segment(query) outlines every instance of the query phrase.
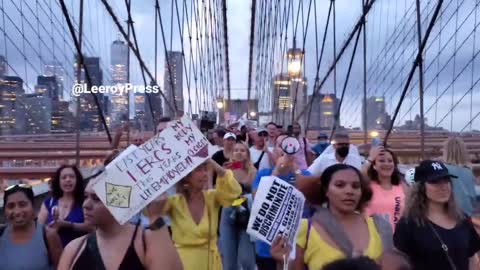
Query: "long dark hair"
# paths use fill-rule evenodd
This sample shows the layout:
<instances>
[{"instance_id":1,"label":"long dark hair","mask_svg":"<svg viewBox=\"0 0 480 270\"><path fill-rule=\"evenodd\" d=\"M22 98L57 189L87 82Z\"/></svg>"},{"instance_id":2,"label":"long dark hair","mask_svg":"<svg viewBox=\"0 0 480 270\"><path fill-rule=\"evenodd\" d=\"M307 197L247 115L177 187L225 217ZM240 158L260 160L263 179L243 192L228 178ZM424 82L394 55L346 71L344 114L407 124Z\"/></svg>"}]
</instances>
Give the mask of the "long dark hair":
<instances>
[{"instance_id":1,"label":"long dark hair","mask_svg":"<svg viewBox=\"0 0 480 270\"><path fill-rule=\"evenodd\" d=\"M393 173L391 177L391 184L397 186L401 183L400 171L398 169L398 163L399 165L398 159L394 153L394 152L388 149L384 149L384 151L389 153L392 157L394 164L394 169ZM370 165L368 169L367 174L370 180L379 184L380 184L379 175L378 177L378 172L374 169L375 161L372 162L374 163Z\"/></svg>"},{"instance_id":2,"label":"long dark hair","mask_svg":"<svg viewBox=\"0 0 480 270\"><path fill-rule=\"evenodd\" d=\"M419 225L424 225L428 219L427 215L428 213L428 202L429 200L426 194L426 188L424 181L414 183L405 203L405 209L402 215L414 221ZM457 221L464 220L465 216L458 207L455 199L452 185L451 190L451 194L448 202L444 206L444 210L447 215Z\"/></svg>"},{"instance_id":3,"label":"long dark hair","mask_svg":"<svg viewBox=\"0 0 480 270\"><path fill-rule=\"evenodd\" d=\"M63 192L60 186L60 175L63 170L67 168L71 168L74 172L76 180L74 190L74 205L82 205L84 197L84 187L83 178L78 168L74 165L63 165L57 169L51 181L51 191L52 197L58 200L63 196Z\"/></svg>"},{"instance_id":4,"label":"long dark hair","mask_svg":"<svg viewBox=\"0 0 480 270\"><path fill-rule=\"evenodd\" d=\"M358 204L356 210L362 211L371 199L373 194L372 190L369 183L362 175L360 171L356 168L352 166L344 164L336 164L327 168L323 173L321 177L321 181L318 202L320 204L328 203L327 192L329 186L334 174L339 171L346 170L353 170L358 176L360 180L361 196Z\"/></svg>"}]
</instances>

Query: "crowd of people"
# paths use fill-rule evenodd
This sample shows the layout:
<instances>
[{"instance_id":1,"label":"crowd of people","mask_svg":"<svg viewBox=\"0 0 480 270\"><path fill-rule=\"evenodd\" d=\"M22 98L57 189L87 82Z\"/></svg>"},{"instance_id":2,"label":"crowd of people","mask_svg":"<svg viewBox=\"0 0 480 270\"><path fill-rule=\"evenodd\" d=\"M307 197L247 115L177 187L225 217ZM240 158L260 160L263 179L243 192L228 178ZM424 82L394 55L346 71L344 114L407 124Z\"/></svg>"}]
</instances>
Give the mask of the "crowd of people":
<instances>
[{"instance_id":1,"label":"crowd of people","mask_svg":"<svg viewBox=\"0 0 480 270\"><path fill-rule=\"evenodd\" d=\"M254 128L242 123L234 128L219 128L207 133L209 141L220 148L208 161L197 167L167 192L158 197L128 223L120 225L92 189L92 181L99 173L85 178L74 165L60 166L52 178L50 195L41 205L39 212L35 211L33 190L29 185L17 184L4 189L4 212L7 226L0 227L0 269L16 270L79 269L256 270L292 269L297 270L371 269L396 270L470 270L479 269L480 237L476 229L480 223L475 218L478 187L464 142L458 137L449 138L444 147L444 156L431 160L424 160L409 170L400 165L395 152L381 146L372 146L368 154L362 156L357 147L351 143L347 133L337 132L330 141L326 134L320 134L317 141L313 143L303 136L301 126L296 122L285 130L274 123ZM247 234L247 226L256 193L264 176L275 176L291 184L305 195L306 201L295 244L290 245L283 236L278 236L271 245ZM112 145L114 149L105 160L105 166L121 153L119 144L122 133L118 132ZM283 145L286 139L298 141L299 148L292 152ZM160 132L166 128L170 119L163 117L155 131ZM147 140L135 133L131 141L136 145L140 145Z\"/></svg>"}]
</instances>

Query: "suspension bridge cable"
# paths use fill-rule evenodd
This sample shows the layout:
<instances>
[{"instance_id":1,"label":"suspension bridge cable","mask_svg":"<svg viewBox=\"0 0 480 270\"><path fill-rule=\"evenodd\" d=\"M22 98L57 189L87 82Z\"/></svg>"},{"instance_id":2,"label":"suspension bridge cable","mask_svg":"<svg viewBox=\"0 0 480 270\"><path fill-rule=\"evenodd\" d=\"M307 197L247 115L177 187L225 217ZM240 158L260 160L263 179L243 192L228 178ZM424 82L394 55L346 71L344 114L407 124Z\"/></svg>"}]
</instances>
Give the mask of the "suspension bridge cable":
<instances>
[{"instance_id":1,"label":"suspension bridge cable","mask_svg":"<svg viewBox=\"0 0 480 270\"><path fill-rule=\"evenodd\" d=\"M314 89L314 92L319 92L331 73L335 68L336 65L343 55L346 49L356 34L362 26L363 21L370 10L372 6L376 1L377 0L370 0L370 1L367 5L360 18L355 25L353 31L348 35L347 39L343 45L337 56L335 58L332 64L328 70L327 73L318 86L317 89ZM302 110L297 117L297 121L305 112L309 105L310 106L312 106L312 100L310 100L307 105L307 107L303 108Z\"/></svg>"},{"instance_id":2,"label":"suspension bridge cable","mask_svg":"<svg viewBox=\"0 0 480 270\"><path fill-rule=\"evenodd\" d=\"M407 82L403 91L396 109L391 121L390 126L385 136L384 141L384 146L386 146L388 141L389 136L391 133L397 116L406 94L415 71L419 63L419 59L422 54L427 42L437 18L440 12L443 2L443 0L438 0L436 8L429 25L424 36L415 61L413 66L408 77Z\"/></svg>"},{"instance_id":3,"label":"suspension bridge cable","mask_svg":"<svg viewBox=\"0 0 480 270\"><path fill-rule=\"evenodd\" d=\"M125 0L125 3L127 11L127 15L128 19L127 21L128 27L127 39L130 43L130 30L132 32L135 48L139 51L140 51L133 22L131 14L131 0ZM156 123L157 123L155 115L153 110L153 106L151 98L149 93L145 93L147 100L152 120L152 128L155 133L156 127ZM141 72L143 81L145 88L148 85L146 80L145 71L143 67L141 65ZM128 57L130 56L129 54Z\"/></svg>"},{"instance_id":4,"label":"suspension bridge cable","mask_svg":"<svg viewBox=\"0 0 480 270\"><path fill-rule=\"evenodd\" d=\"M158 20L160 25L160 29L162 37L163 44L164 50L164 54L165 60L167 64L167 68L169 75L171 91L170 90L172 97L171 103L172 101L174 109L173 113L176 114L178 113L178 107L176 103L176 96L173 79L172 74L171 65L167 50L167 46L166 41L163 25L161 12L160 9L160 5L158 4L158 0L156 0L156 4L155 8L157 13L158 13Z\"/></svg>"},{"instance_id":5,"label":"suspension bridge cable","mask_svg":"<svg viewBox=\"0 0 480 270\"><path fill-rule=\"evenodd\" d=\"M227 10L227 5L226 1L222 1L222 8L223 14L222 12L223 24L224 37L225 51L225 60L227 89L227 97L229 101L231 99L230 82L230 73L229 58L228 31Z\"/></svg>"},{"instance_id":6,"label":"suspension bridge cable","mask_svg":"<svg viewBox=\"0 0 480 270\"><path fill-rule=\"evenodd\" d=\"M129 46L134 53L139 62L139 63L144 69L147 74L156 86L158 84L154 77L149 70L145 64L141 56L139 51L135 48L131 41L127 39L127 36L117 17L114 13L112 9L107 0L101 0L110 16L111 16L115 24L124 38L127 42ZM165 99L165 105L166 103L169 107L169 108L173 110L173 107L170 102L167 101L165 95L160 91L161 96Z\"/></svg>"},{"instance_id":7,"label":"suspension bridge cable","mask_svg":"<svg viewBox=\"0 0 480 270\"><path fill-rule=\"evenodd\" d=\"M303 45L302 52L302 57L300 61L300 66L305 66L304 60L305 46L308 29L310 17L311 8L312 4L312 0L310 0L307 15L307 20L306 25L305 32L303 36L302 47ZM295 118L295 112L298 94L298 89L299 83L296 84L296 85L294 101L292 109L292 118L291 116L292 122ZM297 20L298 22L298 17ZM303 82L303 77L302 80Z\"/></svg>"},{"instance_id":8,"label":"suspension bridge cable","mask_svg":"<svg viewBox=\"0 0 480 270\"><path fill-rule=\"evenodd\" d=\"M350 61L343 88L340 100L337 108L335 114L334 121L329 139L331 142L332 140L334 135L337 127L340 123L340 112L343 101L348 84L355 57L359 41L364 23L362 23L361 26L357 32L357 34Z\"/></svg>"},{"instance_id":9,"label":"suspension bridge cable","mask_svg":"<svg viewBox=\"0 0 480 270\"><path fill-rule=\"evenodd\" d=\"M84 63L84 57L82 53L81 48L74 31L73 25L70 19L70 16L66 7L64 0L59 0L62 7L62 12L65 18L77 51L78 55L79 65L84 68L85 76L87 80L87 84L90 88L92 85L92 81L89 73L88 68L85 68ZM99 116L107 135L108 139L111 144L112 138L107 124L104 116L97 96L95 93L91 92L93 96L95 104L97 108L97 113ZM78 103L77 106L81 106Z\"/></svg>"}]
</instances>

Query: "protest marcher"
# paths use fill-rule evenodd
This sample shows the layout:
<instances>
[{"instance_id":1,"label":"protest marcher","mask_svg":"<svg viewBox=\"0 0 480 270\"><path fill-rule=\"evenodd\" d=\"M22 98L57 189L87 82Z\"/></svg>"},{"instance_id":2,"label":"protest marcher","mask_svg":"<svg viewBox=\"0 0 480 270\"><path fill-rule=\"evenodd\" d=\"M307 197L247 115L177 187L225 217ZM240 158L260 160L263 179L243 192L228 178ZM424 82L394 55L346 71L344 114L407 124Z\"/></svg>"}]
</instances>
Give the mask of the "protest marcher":
<instances>
[{"instance_id":1,"label":"protest marcher","mask_svg":"<svg viewBox=\"0 0 480 270\"><path fill-rule=\"evenodd\" d=\"M239 205L222 208L220 223L220 243L223 265L223 269L228 270L235 270L239 269L248 270L255 270L255 256L254 245L246 231L249 217L249 203L252 199L251 194L251 185L256 174L256 170L251 160L247 144L238 141L234 147L232 158L230 162L225 163L224 167L232 170L235 178L242 186L242 197L244 201Z\"/></svg>"},{"instance_id":2,"label":"protest marcher","mask_svg":"<svg viewBox=\"0 0 480 270\"><path fill-rule=\"evenodd\" d=\"M83 178L78 168L73 165L62 165L55 173L51 181L51 196L44 201L38 215L38 223L45 224L57 230L64 247L71 241L87 233L93 229L91 225L85 223L82 205L84 197L83 182Z\"/></svg>"},{"instance_id":3,"label":"protest marcher","mask_svg":"<svg viewBox=\"0 0 480 270\"><path fill-rule=\"evenodd\" d=\"M4 212L8 226L0 230L0 269L17 270L29 269L42 270L49 270L56 269L63 247L59 236L56 231L42 224L37 223L34 207L34 194L31 187L23 184L7 187L4 192Z\"/></svg>"},{"instance_id":4,"label":"protest marcher","mask_svg":"<svg viewBox=\"0 0 480 270\"><path fill-rule=\"evenodd\" d=\"M288 137L284 135L282 135L277 138L277 143L275 151L280 155L276 162L276 166L273 168L260 170L256 176L253 185L253 192L255 193L261 181L262 177L267 176L275 176L295 186L296 179L298 176L305 175L309 175L309 171L298 169L293 156L285 153L280 146L283 139ZM258 240L255 243L257 268L260 270L271 270L276 268L276 263L270 253L270 245L262 241ZM308 210L308 207L304 208Z\"/></svg>"},{"instance_id":5,"label":"protest marcher","mask_svg":"<svg viewBox=\"0 0 480 270\"><path fill-rule=\"evenodd\" d=\"M222 264L219 252L217 246L217 229L219 225L219 210L221 206L226 207L230 206L241 195L241 186L235 179L231 170L226 170L211 159L196 168L184 178L177 183L177 194L149 205L148 210L150 217L166 214L171 218L172 226L172 234L173 240L177 248L185 270L222 270ZM208 180L208 166L212 166L218 176L216 189L204 190Z\"/></svg>"},{"instance_id":6,"label":"protest marcher","mask_svg":"<svg viewBox=\"0 0 480 270\"><path fill-rule=\"evenodd\" d=\"M218 151L212 156L212 160L216 162L221 166L230 159L232 155L234 145L235 145L237 138L237 137L234 133L228 132L224 135L223 140L223 149Z\"/></svg>"},{"instance_id":7,"label":"protest marcher","mask_svg":"<svg viewBox=\"0 0 480 270\"><path fill-rule=\"evenodd\" d=\"M366 209L365 213L369 216L376 214L382 216L392 225L392 229L394 229L396 224L401 217L405 202L405 196L407 188L405 184L401 180L400 173L398 169L398 160L395 155L391 150L380 147L371 148L370 154L364 166L364 171L366 171L366 175L371 182L371 187L373 192L373 196Z\"/></svg>"},{"instance_id":8,"label":"protest marcher","mask_svg":"<svg viewBox=\"0 0 480 270\"><path fill-rule=\"evenodd\" d=\"M266 126L268 133L268 135L267 146L273 148L275 147L277 138L279 135L278 130L278 126L273 122L271 122L266 125Z\"/></svg>"},{"instance_id":9,"label":"protest marcher","mask_svg":"<svg viewBox=\"0 0 480 270\"><path fill-rule=\"evenodd\" d=\"M443 160L449 172L459 178L451 183L457 204L464 213L469 216L472 216L474 210L474 206L476 198L475 185L476 180L471 168L468 168L471 164L468 152L462 139L458 137L451 137L445 143L443 149Z\"/></svg>"},{"instance_id":10,"label":"protest marcher","mask_svg":"<svg viewBox=\"0 0 480 270\"><path fill-rule=\"evenodd\" d=\"M117 222L110 212L95 193L92 186L93 181L88 183L85 189L85 199L83 205L86 220L87 220L96 227L96 231L88 235L76 239L69 244L62 255L58 269L61 270L81 270L94 268L95 269L116 269L121 270L140 269L163 269L172 270L183 269L177 252L161 219L151 225L149 229L143 229L139 224L135 225L128 223L121 225Z\"/></svg>"},{"instance_id":11,"label":"protest marcher","mask_svg":"<svg viewBox=\"0 0 480 270\"><path fill-rule=\"evenodd\" d=\"M296 270L305 269L320 269L330 263L340 259L361 256L366 256L374 260L378 260L382 256L383 252L390 249L392 240L392 231L390 225L382 218L377 216L371 217L366 217L361 213L371 198L372 194L368 180L365 180L359 170L352 166L343 164L337 164L327 168L323 174L320 188L318 192L318 203L322 205L326 204L326 208L319 208L312 218L302 220L297 238L295 260L291 262ZM279 247L272 247L276 261L281 262L284 254L278 253Z\"/></svg>"},{"instance_id":12,"label":"protest marcher","mask_svg":"<svg viewBox=\"0 0 480 270\"><path fill-rule=\"evenodd\" d=\"M427 160L422 162L415 169L415 181L406 203L404 214L398 223L394 235L394 241L395 247L409 256L414 269L457 270L467 270L480 269L475 255L480 249L480 239L471 222L458 208L452 191L451 178L455 178L442 162Z\"/></svg>"},{"instance_id":13,"label":"protest marcher","mask_svg":"<svg viewBox=\"0 0 480 270\"><path fill-rule=\"evenodd\" d=\"M356 153L352 153L351 148L350 141L349 137L347 133L335 133L333 140L333 144L334 152L327 152L328 149L320 156L316 159L315 159L313 163L308 169L311 174L318 177L322 174L325 169L335 164L345 164L350 165L360 170L362 166L362 158Z\"/></svg>"},{"instance_id":14,"label":"protest marcher","mask_svg":"<svg viewBox=\"0 0 480 270\"><path fill-rule=\"evenodd\" d=\"M328 136L324 133L320 133L317 138L317 144L315 144L312 148L312 150L316 157L320 156L326 149L330 144L328 141Z\"/></svg>"},{"instance_id":15,"label":"protest marcher","mask_svg":"<svg viewBox=\"0 0 480 270\"><path fill-rule=\"evenodd\" d=\"M268 148L267 143L268 133L266 129L262 128L257 128L256 131L255 141L255 145L250 148L250 154L255 167L258 170L267 169L273 167L274 156L273 151L274 148Z\"/></svg>"},{"instance_id":16,"label":"protest marcher","mask_svg":"<svg viewBox=\"0 0 480 270\"><path fill-rule=\"evenodd\" d=\"M216 145L220 147L221 148L223 148L223 139L226 133L227 132L223 129L219 129L221 128L214 130L212 134L212 138L214 143L213 145Z\"/></svg>"},{"instance_id":17,"label":"protest marcher","mask_svg":"<svg viewBox=\"0 0 480 270\"><path fill-rule=\"evenodd\" d=\"M299 169L307 169L310 164L312 163L313 159L313 154L311 148L311 147L308 141L305 137L301 135L302 131L301 125L297 122L296 122L291 126L292 132L291 136L295 137L299 142L300 144L300 150L294 155L295 159L295 163L296 162Z\"/></svg>"}]
</instances>

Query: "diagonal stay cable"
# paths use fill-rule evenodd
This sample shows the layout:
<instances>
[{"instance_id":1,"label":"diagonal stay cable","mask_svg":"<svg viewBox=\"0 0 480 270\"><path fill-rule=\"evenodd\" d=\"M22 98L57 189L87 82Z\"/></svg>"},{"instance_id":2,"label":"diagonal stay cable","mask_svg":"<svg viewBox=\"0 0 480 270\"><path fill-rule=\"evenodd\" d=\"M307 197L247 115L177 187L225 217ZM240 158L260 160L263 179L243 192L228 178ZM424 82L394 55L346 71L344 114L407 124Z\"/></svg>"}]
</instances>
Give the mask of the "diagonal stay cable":
<instances>
[{"instance_id":1,"label":"diagonal stay cable","mask_svg":"<svg viewBox=\"0 0 480 270\"><path fill-rule=\"evenodd\" d=\"M366 24L362 23L361 26L357 32L357 34L350 61L343 88L340 100L337 109L335 113L334 121L329 139L331 141L338 125L339 125L340 121L339 122L341 106L343 102L348 84L351 72L355 58L363 26Z\"/></svg>"},{"instance_id":2,"label":"diagonal stay cable","mask_svg":"<svg viewBox=\"0 0 480 270\"><path fill-rule=\"evenodd\" d=\"M88 85L88 86L92 87L92 83L90 75L88 69L84 67L84 57L81 51L79 42L76 37L72 22L71 22L69 13L65 4L64 0L59 0L61 5L63 14L67 22L68 27L72 36L74 43L78 53L79 63L82 68L83 66ZM95 93L91 92L93 96L97 109L97 112L104 127L108 138L110 143L112 142L112 138L107 124L100 105L98 98Z\"/></svg>"},{"instance_id":3,"label":"diagonal stay cable","mask_svg":"<svg viewBox=\"0 0 480 270\"><path fill-rule=\"evenodd\" d=\"M139 62L139 63L144 69L147 74L156 86L158 84L154 77L146 65L141 56L139 52L128 38L128 37L124 29L120 23L117 17L114 13L112 9L107 0L101 0L110 16L111 16L115 24L122 35L135 55ZM166 98L162 91L160 91L160 95L164 98L165 102L165 103L172 111L174 107L172 105Z\"/></svg>"},{"instance_id":4,"label":"diagonal stay cable","mask_svg":"<svg viewBox=\"0 0 480 270\"><path fill-rule=\"evenodd\" d=\"M352 31L343 45L327 72L327 73L321 82L317 87L317 89L314 89L314 93L318 92L319 93L321 89L335 68L337 64L340 60L350 43L353 39L358 31L362 28L363 21L368 13L371 9L376 0L370 0L370 2L366 5L360 18L357 22ZM296 122L304 114L309 106L312 106L312 98L308 103L306 107L302 109L302 110L297 117Z\"/></svg>"},{"instance_id":5,"label":"diagonal stay cable","mask_svg":"<svg viewBox=\"0 0 480 270\"><path fill-rule=\"evenodd\" d=\"M384 141L384 146L386 146L390 135L402 104L408 90L414 74L420 62L423 52L428 40L434 26L443 4L443 0L438 0L436 8L428 27L424 36L420 47L417 54L415 61L411 70L408 77L407 82L403 90L398 104L394 114L391 121L390 126L385 136Z\"/></svg>"}]
</instances>

